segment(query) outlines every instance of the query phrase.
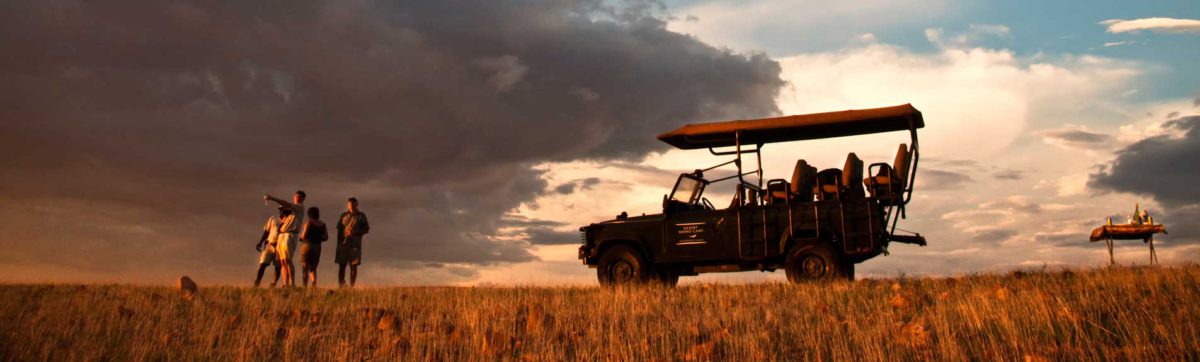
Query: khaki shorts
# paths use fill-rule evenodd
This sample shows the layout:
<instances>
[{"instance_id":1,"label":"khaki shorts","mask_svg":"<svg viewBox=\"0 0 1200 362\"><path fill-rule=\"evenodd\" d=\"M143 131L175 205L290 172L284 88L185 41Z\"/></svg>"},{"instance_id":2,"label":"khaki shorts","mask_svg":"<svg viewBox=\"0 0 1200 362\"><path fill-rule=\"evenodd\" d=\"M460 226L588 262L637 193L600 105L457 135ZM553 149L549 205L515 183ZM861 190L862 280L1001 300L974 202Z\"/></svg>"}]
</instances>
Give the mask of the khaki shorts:
<instances>
[{"instance_id":1,"label":"khaki shorts","mask_svg":"<svg viewBox=\"0 0 1200 362\"><path fill-rule=\"evenodd\" d=\"M292 260L292 257L294 250L299 238L297 233L281 233L279 237L276 248L277 257L281 260Z\"/></svg>"},{"instance_id":2,"label":"khaki shorts","mask_svg":"<svg viewBox=\"0 0 1200 362\"><path fill-rule=\"evenodd\" d=\"M276 254L275 245L265 244L260 255L259 264L271 264L278 265L279 262Z\"/></svg>"},{"instance_id":3,"label":"khaki shorts","mask_svg":"<svg viewBox=\"0 0 1200 362\"><path fill-rule=\"evenodd\" d=\"M338 242L335 255L335 263L340 264L348 264L357 266L361 264L362 250L361 236L357 237L347 238L345 244Z\"/></svg>"}]
</instances>

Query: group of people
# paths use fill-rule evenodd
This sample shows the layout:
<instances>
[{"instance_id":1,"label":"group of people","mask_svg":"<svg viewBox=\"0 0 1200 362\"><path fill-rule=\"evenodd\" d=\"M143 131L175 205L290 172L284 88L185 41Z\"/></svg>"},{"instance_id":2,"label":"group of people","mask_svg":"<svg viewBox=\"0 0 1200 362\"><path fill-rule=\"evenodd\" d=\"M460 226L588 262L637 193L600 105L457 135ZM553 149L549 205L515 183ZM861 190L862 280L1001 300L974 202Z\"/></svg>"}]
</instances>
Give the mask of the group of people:
<instances>
[{"instance_id":1,"label":"group of people","mask_svg":"<svg viewBox=\"0 0 1200 362\"><path fill-rule=\"evenodd\" d=\"M299 247L303 287L316 287L317 277L317 267L320 261L321 244L329 239L325 223L320 220L320 211L318 207L304 208L305 191L296 191L291 202L268 195L264 195L264 202L270 201L278 204L279 216L270 216L264 226L262 235L256 246L260 254L258 271L254 286L260 286L265 270L270 266L274 265L275 279L269 286L276 287L282 275L285 286L295 286L295 270L293 260L297 246ZM339 266L338 278L340 287L346 287L345 273L348 265L350 270L349 286L353 287L356 282L362 255L362 238L370 230L366 215L358 207L358 199L349 197L346 206L347 210L341 214L336 225L337 239L335 261Z\"/></svg>"}]
</instances>

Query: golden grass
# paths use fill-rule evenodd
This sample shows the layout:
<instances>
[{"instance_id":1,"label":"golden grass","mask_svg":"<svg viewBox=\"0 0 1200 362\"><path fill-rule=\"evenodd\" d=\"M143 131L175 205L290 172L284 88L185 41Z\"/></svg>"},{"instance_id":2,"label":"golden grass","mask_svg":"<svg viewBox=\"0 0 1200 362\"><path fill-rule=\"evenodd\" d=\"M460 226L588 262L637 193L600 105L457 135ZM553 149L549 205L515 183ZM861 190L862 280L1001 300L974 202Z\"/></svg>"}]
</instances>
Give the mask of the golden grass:
<instances>
[{"instance_id":1,"label":"golden grass","mask_svg":"<svg viewBox=\"0 0 1200 362\"><path fill-rule=\"evenodd\" d=\"M202 288L193 302L185 301L172 287L23 285L0 286L0 360L261 360L265 359L356 360L371 358L417 360L660 360L672 361L757 360L1195 360L1200 359L1200 265L1170 268L1125 268L1051 272L1020 272L952 278L905 278L830 284L699 285L670 288L621 289L532 287L508 288L396 288L343 291L258 290L228 287Z\"/></svg>"}]
</instances>

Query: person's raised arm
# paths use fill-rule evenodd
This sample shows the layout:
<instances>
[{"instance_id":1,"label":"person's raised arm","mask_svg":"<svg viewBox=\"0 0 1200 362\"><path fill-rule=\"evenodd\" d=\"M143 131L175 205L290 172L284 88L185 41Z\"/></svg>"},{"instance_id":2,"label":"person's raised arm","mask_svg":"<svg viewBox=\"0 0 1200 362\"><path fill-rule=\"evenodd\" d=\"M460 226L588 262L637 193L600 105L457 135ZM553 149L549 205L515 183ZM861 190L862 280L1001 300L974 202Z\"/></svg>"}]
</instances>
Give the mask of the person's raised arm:
<instances>
[{"instance_id":1,"label":"person's raised arm","mask_svg":"<svg viewBox=\"0 0 1200 362\"><path fill-rule=\"evenodd\" d=\"M275 202L282 206L286 207L290 209L296 209L297 205L293 204L292 202L274 197L268 194L264 194L264 199L270 201Z\"/></svg>"}]
</instances>

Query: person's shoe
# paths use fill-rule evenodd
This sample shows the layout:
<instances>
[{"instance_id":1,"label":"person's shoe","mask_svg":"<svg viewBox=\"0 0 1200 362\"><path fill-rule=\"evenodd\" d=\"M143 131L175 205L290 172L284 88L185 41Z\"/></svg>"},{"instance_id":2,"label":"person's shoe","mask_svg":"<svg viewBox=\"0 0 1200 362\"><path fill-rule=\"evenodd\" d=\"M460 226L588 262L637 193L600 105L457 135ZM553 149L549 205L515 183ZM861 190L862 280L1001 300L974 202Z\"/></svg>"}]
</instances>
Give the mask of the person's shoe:
<instances>
[{"instance_id":1,"label":"person's shoe","mask_svg":"<svg viewBox=\"0 0 1200 362\"><path fill-rule=\"evenodd\" d=\"M276 289L277 283L273 282L270 284L270 288L274 289L275 287Z\"/></svg>"}]
</instances>

